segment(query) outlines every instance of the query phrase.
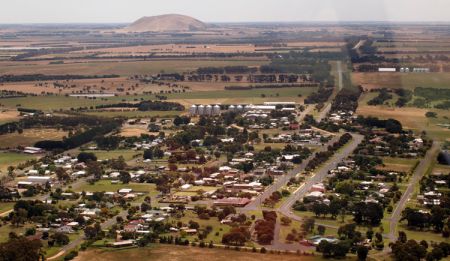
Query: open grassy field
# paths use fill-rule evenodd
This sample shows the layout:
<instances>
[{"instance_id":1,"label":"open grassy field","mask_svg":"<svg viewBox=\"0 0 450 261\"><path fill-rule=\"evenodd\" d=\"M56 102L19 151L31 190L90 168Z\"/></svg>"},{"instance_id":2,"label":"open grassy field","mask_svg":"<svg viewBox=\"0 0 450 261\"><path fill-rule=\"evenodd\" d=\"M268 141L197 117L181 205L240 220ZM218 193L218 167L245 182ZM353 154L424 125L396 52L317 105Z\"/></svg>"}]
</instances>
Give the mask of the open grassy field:
<instances>
[{"instance_id":1,"label":"open grassy field","mask_svg":"<svg viewBox=\"0 0 450 261\"><path fill-rule=\"evenodd\" d=\"M12 210L15 204L15 202L0 202L0 216L4 216L2 214L6 213L11 210Z\"/></svg>"},{"instance_id":2,"label":"open grassy field","mask_svg":"<svg viewBox=\"0 0 450 261\"><path fill-rule=\"evenodd\" d=\"M13 133L2 135L0 137L0 148L15 148L19 146L33 146L37 141L46 140L60 140L68 134L65 131L45 128L46 129L41 129L35 128L37 129L25 129L22 134L17 133Z\"/></svg>"},{"instance_id":3,"label":"open grassy field","mask_svg":"<svg viewBox=\"0 0 450 261\"><path fill-rule=\"evenodd\" d=\"M356 85L361 85L364 89L383 88L381 87L394 88L403 88L412 90L416 87L450 88L450 73L352 73L352 82Z\"/></svg>"},{"instance_id":4,"label":"open grassy field","mask_svg":"<svg viewBox=\"0 0 450 261\"><path fill-rule=\"evenodd\" d=\"M93 249L86 251L80 252L78 257L74 259L75 261L88 260L95 261L106 260L110 261L133 260L175 261L196 261L200 260L217 261L231 260L248 261L272 261L275 259L281 259L284 261L296 261L300 260L305 261L318 261L325 260L319 256L301 256L301 257L294 255L264 254L240 251L219 249L217 248L210 249L208 248L190 247L170 245L156 245L151 247L143 248L117 249Z\"/></svg>"},{"instance_id":5,"label":"open grassy field","mask_svg":"<svg viewBox=\"0 0 450 261\"><path fill-rule=\"evenodd\" d=\"M360 104L357 110L357 115L370 116L375 116L384 119L391 118L399 120L405 128L414 130L418 133L425 130L429 136L437 140L446 140L450 139L450 130L443 127L437 126L437 124L449 123L449 120L444 118L445 117L450 118L450 111L446 110L412 108L408 107L404 108L395 108L380 106L371 106ZM437 112L438 118L429 118L425 117L425 113L429 111Z\"/></svg>"},{"instance_id":6,"label":"open grassy field","mask_svg":"<svg viewBox=\"0 0 450 261\"><path fill-rule=\"evenodd\" d=\"M75 189L78 192L84 191L95 192L103 192L101 191L110 192L114 192L119 190L123 188L128 188L132 189L136 192L147 192L152 197L157 195L158 193L156 190L156 185L154 184L143 183L115 184L111 184L111 180L101 180L92 185L86 183L83 185Z\"/></svg>"},{"instance_id":7,"label":"open grassy field","mask_svg":"<svg viewBox=\"0 0 450 261\"><path fill-rule=\"evenodd\" d=\"M195 70L199 67L235 66L239 65L246 66L258 66L267 63L267 61L257 60L219 60L183 59L173 60L135 61L118 60L116 61L91 61L87 60L69 61L62 64L49 64L47 61L43 62L38 61L17 63L11 62L0 62L0 74L32 74L38 72L44 74L60 75L65 74L96 75L116 74L124 76L130 76L138 74L155 74L163 72L169 73L176 72L187 72Z\"/></svg>"},{"instance_id":8,"label":"open grassy field","mask_svg":"<svg viewBox=\"0 0 450 261\"><path fill-rule=\"evenodd\" d=\"M384 157L382 158L384 166L381 166L377 167L378 169L394 171L403 172L407 173L411 171L417 163L418 159L395 158L389 157Z\"/></svg>"},{"instance_id":9,"label":"open grassy field","mask_svg":"<svg viewBox=\"0 0 450 261\"><path fill-rule=\"evenodd\" d=\"M4 171L3 172L7 170L8 166L17 166L18 164L26 162L28 160L34 159L37 157L35 156L29 155L21 153L1 152L0 153L0 171Z\"/></svg>"}]
</instances>

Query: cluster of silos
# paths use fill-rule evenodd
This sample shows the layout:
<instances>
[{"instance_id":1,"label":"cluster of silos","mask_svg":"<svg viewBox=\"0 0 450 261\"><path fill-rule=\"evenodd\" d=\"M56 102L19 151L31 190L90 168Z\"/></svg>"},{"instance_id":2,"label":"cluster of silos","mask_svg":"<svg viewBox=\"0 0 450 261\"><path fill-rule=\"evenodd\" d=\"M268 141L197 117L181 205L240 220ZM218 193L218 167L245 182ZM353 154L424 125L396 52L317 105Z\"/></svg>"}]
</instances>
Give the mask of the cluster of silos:
<instances>
[{"instance_id":1,"label":"cluster of silos","mask_svg":"<svg viewBox=\"0 0 450 261\"><path fill-rule=\"evenodd\" d=\"M218 105L192 105L190 108L189 112L191 116L212 116L219 115L221 110L220 106Z\"/></svg>"},{"instance_id":2,"label":"cluster of silos","mask_svg":"<svg viewBox=\"0 0 450 261\"><path fill-rule=\"evenodd\" d=\"M242 112L247 111L251 109L251 105L231 105L228 107L228 111L237 112Z\"/></svg>"}]
</instances>

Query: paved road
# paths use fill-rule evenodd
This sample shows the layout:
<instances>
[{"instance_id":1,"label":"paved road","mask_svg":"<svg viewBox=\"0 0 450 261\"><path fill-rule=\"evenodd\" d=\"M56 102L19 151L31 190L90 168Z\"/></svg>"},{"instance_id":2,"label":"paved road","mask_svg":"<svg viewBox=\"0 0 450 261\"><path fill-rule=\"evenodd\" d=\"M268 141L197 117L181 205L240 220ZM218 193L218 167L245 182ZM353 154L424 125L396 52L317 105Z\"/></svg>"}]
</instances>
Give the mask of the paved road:
<instances>
[{"instance_id":1,"label":"paved road","mask_svg":"<svg viewBox=\"0 0 450 261\"><path fill-rule=\"evenodd\" d=\"M287 200L285 200L278 210L280 212L284 215L294 219L298 218L297 216L291 213L291 208L294 203L298 200L304 197L310 190L314 184L321 182L325 179L329 171L337 167L337 164L341 162L351 154L357 147L362 141L364 137L358 134L351 134L353 138L346 146L337 153L321 167L315 172L313 176L309 177L304 184L299 187Z\"/></svg>"},{"instance_id":2,"label":"paved road","mask_svg":"<svg viewBox=\"0 0 450 261\"><path fill-rule=\"evenodd\" d=\"M307 114L311 114L311 112L314 108L314 106L312 105L304 105L306 106L304 111L302 112L301 113L297 118L298 119L296 119L298 123L302 123L304 119Z\"/></svg>"},{"instance_id":3,"label":"paved road","mask_svg":"<svg viewBox=\"0 0 450 261\"><path fill-rule=\"evenodd\" d=\"M54 260L60 257L69 252L77 247L82 244L85 238L83 232L79 232L81 233L76 239L72 241L67 245L63 246L60 251L58 253L51 257L47 258L47 260ZM117 223L116 221L116 217L120 216L125 219L128 213L128 211L127 210L123 210L117 215L111 218L100 224L102 230L106 230L110 228L112 226Z\"/></svg>"},{"instance_id":4,"label":"paved road","mask_svg":"<svg viewBox=\"0 0 450 261\"><path fill-rule=\"evenodd\" d=\"M261 209L261 205L264 200L270 197L272 193L279 190L289 182L290 178L294 177L299 173L305 170L307 164L315 157L315 152L306 159L297 167L290 171L285 175L281 176L276 179L272 185L265 189L265 191L259 195L251 202L243 208L239 209L240 212L244 212L249 211ZM328 146L332 144L338 140L340 136L336 136L330 140L325 146L321 146L318 151L323 151L327 150Z\"/></svg>"},{"instance_id":5,"label":"paved road","mask_svg":"<svg viewBox=\"0 0 450 261\"><path fill-rule=\"evenodd\" d=\"M341 61L337 61L336 64L337 64L338 84L338 89L334 91L333 92L333 93L329 100L325 106L319 114L316 120L318 121L316 122L321 122L327 116L331 109L331 104L334 99L339 91L343 89L343 78L342 63Z\"/></svg>"},{"instance_id":6,"label":"paved road","mask_svg":"<svg viewBox=\"0 0 450 261\"><path fill-rule=\"evenodd\" d=\"M419 182L426 172L429 166L433 161L439 150L440 146L439 142L434 142L432 146L428 151L425 156L420 162L416 168L411 178L407 188L403 194L400 200L397 204L391 216L390 221L390 227L389 234L386 235L392 242L396 241L396 232L397 226L400 220L402 211L405 209L407 203L411 197L414 191L415 186Z\"/></svg>"},{"instance_id":7,"label":"paved road","mask_svg":"<svg viewBox=\"0 0 450 261\"><path fill-rule=\"evenodd\" d=\"M291 210L292 205L298 200L305 196L305 195L311 188L315 184L323 181L326 177L329 171L337 167L338 162L339 163L350 155L362 141L364 137L358 134L352 134L353 138L342 150L337 153L321 167L317 170L313 176L309 177L303 185L293 193L291 195L276 211L296 221L301 221L301 218L293 214ZM314 247L309 247L301 245L297 243L289 244L281 242L285 239L280 238L281 225L279 220L277 220L274 233L274 239L271 246L267 249L295 251L299 250L304 251L314 249Z\"/></svg>"}]
</instances>

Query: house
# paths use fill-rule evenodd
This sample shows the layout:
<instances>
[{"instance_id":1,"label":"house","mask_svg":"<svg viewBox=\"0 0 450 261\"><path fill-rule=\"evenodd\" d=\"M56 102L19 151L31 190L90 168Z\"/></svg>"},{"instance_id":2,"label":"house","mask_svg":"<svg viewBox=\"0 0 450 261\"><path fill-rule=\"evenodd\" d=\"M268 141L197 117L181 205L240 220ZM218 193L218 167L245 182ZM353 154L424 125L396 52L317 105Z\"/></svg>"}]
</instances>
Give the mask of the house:
<instances>
[{"instance_id":1,"label":"house","mask_svg":"<svg viewBox=\"0 0 450 261\"><path fill-rule=\"evenodd\" d=\"M313 192L318 192L325 193L326 190L324 185L321 183L316 183L318 184L314 184L311 188L310 191Z\"/></svg>"},{"instance_id":2,"label":"house","mask_svg":"<svg viewBox=\"0 0 450 261\"><path fill-rule=\"evenodd\" d=\"M125 188L121 189L117 192L120 194L125 195L130 193L134 190L128 188Z\"/></svg>"},{"instance_id":3,"label":"house","mask_svg":"<svg viewBox=\"0 0 450 261\"><path fill-rule=\"evenodd\" d=\"M34 185L43 185L49 182L51 182L51 177L45 176L28 176L26 181L30 182Z\"/></svg>"},{"instance_id":4,"label":"house","mask_svg":"<svg viewBox=\"0 0 450 261\"><path fill-rule=\"evenodd\" d=\"M190 184L185 184L180 187L182 190L187 190L191 188L193 186Z\"/></svg>"},{"instance_id":5,"label":"house","mask_svg":"<svg viewBox=\"0 0 450 261\"><path fill-rule=\"evenodd\" d=\"M117 248L121 247L125 247L132 246L134 245L134 241L132 240L123 240L125 241L121 241L112 243L112 246Z\"/></svg>"},{"instance_id":6,"label":"house","mask_svg":"<svg viewBox=\"0 0 450 261\"><path fill-rule=\"evenodd\" d=\"M74 233L73 227L66 225L64 226L62 226L56 229L56 232L63 233L67 234Z\"/></svg>"},{"instance_id":7,"label":"house","mask_svg":"<svg viewBox=\"0 0 450 261\"><path fill-rule=\"evenodd\" d=\"M221 207L226 206L243 207L249 203L250 203L251 200L247 198L241 198L231 197L229 198L225 198L216 200L213 202L214 206L215 206Z\"/></svg>"}]
</instances>

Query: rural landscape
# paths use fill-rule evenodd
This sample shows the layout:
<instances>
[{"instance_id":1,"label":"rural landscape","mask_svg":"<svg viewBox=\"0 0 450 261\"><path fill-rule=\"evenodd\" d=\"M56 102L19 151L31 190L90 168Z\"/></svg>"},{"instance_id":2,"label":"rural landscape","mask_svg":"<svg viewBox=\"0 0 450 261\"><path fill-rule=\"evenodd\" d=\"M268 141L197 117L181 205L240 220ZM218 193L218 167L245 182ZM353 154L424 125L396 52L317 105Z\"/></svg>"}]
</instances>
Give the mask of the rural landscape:
<instances>
[{"instance_id":1,"label":"rural landscape","mask_svg":"<svg viewBox=\"0 0 450 261\"><path fill-rule=\"evenodd\" d=\"M218 260L320 260L331 259L354 260L450 260L450 24L442 22L391 23L379 22L241 22L204 22L194 17L178 14L144 16L126 24L0 24L0 260Z\"/></svg>"}]
</instances>

